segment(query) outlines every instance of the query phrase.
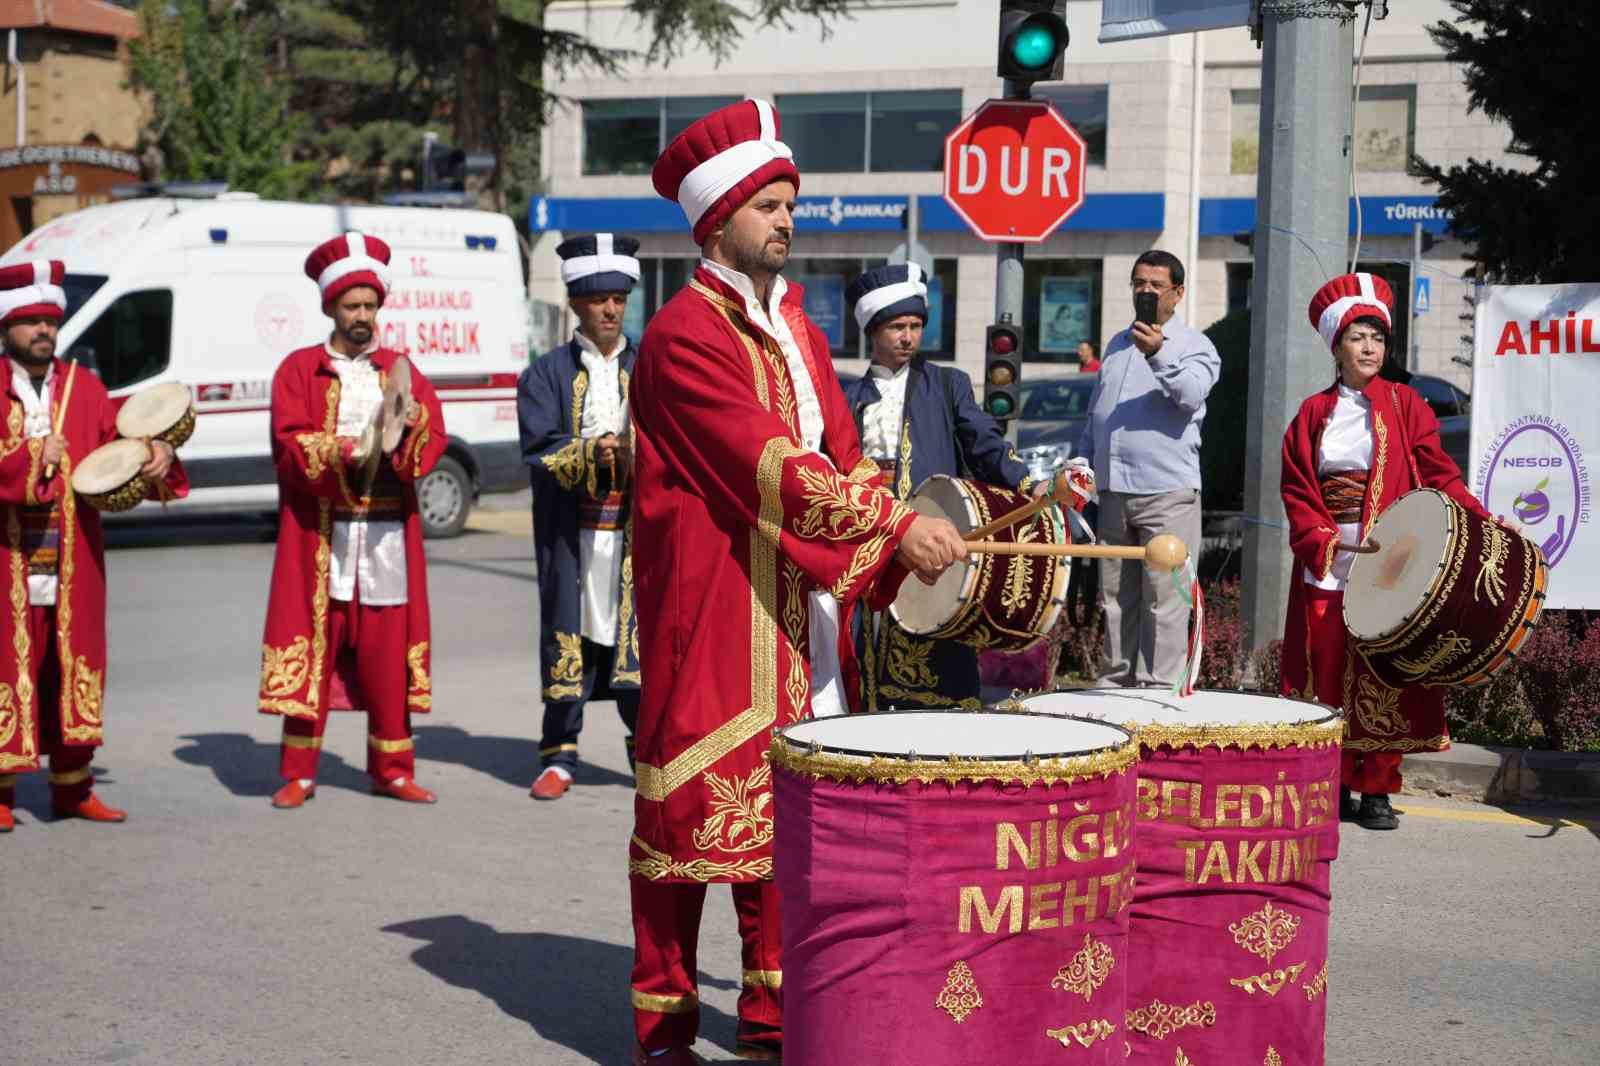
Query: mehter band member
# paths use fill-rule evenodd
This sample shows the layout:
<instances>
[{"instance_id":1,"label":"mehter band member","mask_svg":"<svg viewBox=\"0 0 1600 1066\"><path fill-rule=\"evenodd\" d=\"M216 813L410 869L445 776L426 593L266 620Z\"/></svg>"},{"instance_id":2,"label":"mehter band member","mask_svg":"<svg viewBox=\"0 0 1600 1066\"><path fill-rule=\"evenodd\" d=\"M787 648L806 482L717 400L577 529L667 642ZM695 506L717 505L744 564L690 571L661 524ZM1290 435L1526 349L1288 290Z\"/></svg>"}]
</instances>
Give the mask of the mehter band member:
<instances>
[{"instance_id":1,"label":"mehter band member","mask_svg":"<svg viewBox=\"0 0 1600 1066\"><path fill-rule=\"evenodd\" d=\"M56 332L65 312L64 263L41 260L0 269L0 329L6 353L6 387L0 405L0 571L10 576L9 607L0 617L0 733L0 833L13 830L16 774L38 770L43 753L50 757L50 802L54 816L120 823L126 814L105 804L94 794L90 760L101 742L106 678L106 573L102 527L98 510L76 497L70 483L74 467L97 448L116 439L115 410L100 379L86 367L55 359ZM139 472L150 484L147 499L170 499L187 495L188 482L167 441L149 441L150 459Z\"/></svg>"},{"instance_id":2,"label":"mehter band member","mask_svg":"<svg viewBox=\"0 0 1600 1066\"><path fill-rule=\"evenodd\" d=\"M622 330L628 297L640 274L636 239L606 233L571 238L558 245L570 306L578 322L571 341L545 354L522 373L518 389L518 417L523 456L530 469L540 609L540 663L544 711L540 750L542 769L531 790L535 799L558 800L572 784L585 705L590 698L615 699L625 727L629 763L633 762L633 730L638 715L640 678L637 617L633 607L633 574L627 540L632 464L627 401L637 352Z\"/></svg>"},{"instance_id":3,"label":"mehter band member","mask_svg":"<svg viewBox=\"0 0 1600 1066\"><path fill-rule=\"evenodd\" d=\"M275 808L298 808L315 795L315 775L329 709L366 708L368 721L367 767L373 793L411 802L434 803L435 795L415 783L410 715L431 710L432 690L426 565L415 486L433 467L447 446L442 409L430 383L414 365L409 367L411 397L404 414L404 430L392 452L384 452L376 426L386 381L403 354L377 345L376 318L390 287L387 244L354 231L323 243L307 257L305 272L318 286L334 329L328 341L288 354L274 375L271 404L271 445L279 486L279 529L264 637L259 709L285 717L279 770L286 782L272 798Z\"/></svg>"},{"instance_id":4,"label":"mehter band member","mask_svg":"<svg viewBox=\"0 0 1600 1066\"><path fill-rule=\"evenodd\" d=\"M1443 689L1414 686L1397 690L1378 682L1359 655L1351 652L1342 612L1344 589L1354 555L1339 545L1359 545L1385 508L1416 488L1437 488L1473 513L1488 516L1463 483L1459 470L1442 449L1436 417L1421 396L1408 386L1379 377L1392 334L1392 292L1383 278L1360 272L1335 278L1317 291L1309 306L1310 321L1334 354L1335 383L1304 400L1283 441L1281 489L1296 568L1290 590L1282 652L1281 692L1344 708L1346 728L1342 769L1341 814L1370 829L1394 829L1399 824L1388 798L1401 788L1400 764L1404 753L1448 748ZM1352 792L1361 792L1359 808L1352 804Z\"/></svg>"},{"instance_id":5,"label":"mehter band member","mask_svg":"<svg viewBox=\"0 0 1600 1066\"><path fill-rule=\"evenodd\" d=\"M731 883L743 952L743 990L739 1000L738 1053L776 1059L781 1052L781 926L772 868L772 789L766 756L774 728L811 714L842 713L852 704L857 684L848 626L850 609L862 594L891 596L908 570L929 581L966 551L953 524L917 515L879 486L877 465L864 457L821 330L803 313L800 289L780 276L789 254L799 176L771 105L748 99L699 119L670 144L652 171L656 190L682 207L703 254L690 282L654 316L642 341L632 405L637 462L633 544L643 684L637 736L635 828L629 856L635 937L632 995L638 1041L636 1063L690 1064L699 1019L696 973L698 930L707 883Z\"/></svg>"}]
</instances>

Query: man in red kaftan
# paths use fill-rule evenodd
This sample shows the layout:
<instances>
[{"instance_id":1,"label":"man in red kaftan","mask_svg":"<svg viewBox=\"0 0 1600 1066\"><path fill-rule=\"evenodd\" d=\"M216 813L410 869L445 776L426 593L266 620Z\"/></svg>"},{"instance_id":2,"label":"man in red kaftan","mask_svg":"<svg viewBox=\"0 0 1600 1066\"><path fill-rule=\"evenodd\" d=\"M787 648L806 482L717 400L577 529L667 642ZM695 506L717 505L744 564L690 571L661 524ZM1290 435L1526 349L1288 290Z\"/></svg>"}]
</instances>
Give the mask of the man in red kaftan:
<instances>
[{"instance_id":1,"label":"man in red kaftan","mask_svg":"<svg viewBox=\"0 0 1600 1066\"><path fill-rule=\"evenodd\" d=\"M98 512L71 489L71 472L92 450L117 438L115 410L101 381L87 366L71 367L54 357L56 331L65 311L64 263L44 260L0 269L0 331L4 338L6 382L0 397L0 569L10 583L6 609L0 615L0 779L0 833L14 828L15 774L38 770L42 751L49 754L51 808L56 817L79 817L98 822L122 822L126 814L103 803L92 791L91 759L102 740L103 697L106 678L106 590L103 533ZM141 474L150 482L149 498L170 499L188 494L187 480L170 444L156 439Z\"/></svg>"},{"instance_id":2,"label":"man in red kaftan","mask_svg":"<svg viewBox=\"0 0 1600 1066\"><path fill-rule=\"evenodd\" d=\"M745 1058L776 1058L781 1052L781 927L772 875L772 791L767 755L773 729L812 715L845 713L858 691L847 616L864 592L886 598L906 570L930 578L966 552L953 525L916 515L879 486L878 466L864 457L822 333L803 313L800 289L780 277L793 233L792 214L799 178L788 148L777 140L779 117L766 101L746 100L701 118L671 144L653 169L656 190L682 206L704 255L692 279L653 319L642 340L631 403L637 452L634 551L643 697L637 727L636 822L628 853L637 952L632 979L638 1062L668 1066L699 1061L689 1049L697 1032L696 943L706 884L731 883L744 953L737 1050Z\"/></svg>"},{"instance_id":3,"label":"man in red kaftan","mask_svg":"<svg viewBox=\"0 0 1600 1066\"><path fill-rule=\"evenodd\" d=\"M1342 814L1369 829L1394 829L1398 824L1387 797L1401 790L1400 763L1404 753L1448 748L1443 689L1415 686L1397 690L1382 684L1350 649L1342 611L1345 581L1354 555L1338 545L1360 545L1383 510L1417 487L1438 489L1475 514L1488 517L1441 446L1437 420L1421 396L1408 386L1380 378L1391 330L1392 293L1383 278L1363 273L1336 277L1317 292L1310 306L1311 321L1334 352L1338 377L1330 387L1307 398L1286 431L1283 443L1281 489L1296 566L1289 593L1280 683L1282 692L1343 708L1346 720L1341 791ZM1353 806L1351 792L1361 792L1360 807Z\"/></svg>"},{"instance_id":4,"label":"man in red kaftan","mask_svg":"<svg viewBox=\"0 0 1600 1066\"><path fill-rule=\"evenodd\" d=\"M279 770L286 783L272 798L275 808L298 808L315 794L315 772L329 709L366 708L368 715L367 767L374 793L412 802L434 802L434 794L415 783L410 715L431 710L432 694L426 566L415 486L436 464L447 443L441 405L430 383L414 366L409 369L412 393L404 434L392 452L373 456L382 447L372 430L387 376L402 354L378 347L373 326L388 289L389 247L378 239L350 232L320 245L308 258L305 271L319 286L334 328L330 341L290 353L276 371L272 388L271 447L279 485L279 530L264 637L259 710L285 717Z\"/></svg>"}]
</instances>

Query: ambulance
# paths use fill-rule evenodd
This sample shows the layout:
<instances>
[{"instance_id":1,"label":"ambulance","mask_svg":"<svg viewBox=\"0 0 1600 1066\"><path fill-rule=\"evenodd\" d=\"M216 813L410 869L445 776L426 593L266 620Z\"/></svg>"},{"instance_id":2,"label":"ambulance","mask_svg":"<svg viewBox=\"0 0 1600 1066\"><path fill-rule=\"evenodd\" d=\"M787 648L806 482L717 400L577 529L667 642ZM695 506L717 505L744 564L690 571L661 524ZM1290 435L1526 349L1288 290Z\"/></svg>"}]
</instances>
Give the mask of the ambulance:
<instances>
[{"instance_id":1,"label":"ambulance","mask_svg":"<svg viewBox=\"0 0 1600 1066\"><path fill-rule=\"evenodd\" d=\"M253 194L223 192L205 197L159 195L98 205L59 217L36 230L0 257L0 266L46 258L65 261L67 306L57 352L94 370L117 401L158 383L179 381L190 387L196 405L196 430L181 452L193 491L172 509L247 511L275 510L277 489L269 447L270 384L276 368L289 351L327 340L332 324L320 307L317 285L302 272L305 257L319 242L352 229L381 238L392 247L391 290L378 318L381 345L404 352L435 386L443 403L449 445L438 465L418 486L420 513L428 536L452 536L461 531L480 492L521 488L528 483L518 444L515 385L529 358L527 303L517 236L509 216L486 212L408 207L324 205L262 201Z\"/></svg>"}]
</instances>

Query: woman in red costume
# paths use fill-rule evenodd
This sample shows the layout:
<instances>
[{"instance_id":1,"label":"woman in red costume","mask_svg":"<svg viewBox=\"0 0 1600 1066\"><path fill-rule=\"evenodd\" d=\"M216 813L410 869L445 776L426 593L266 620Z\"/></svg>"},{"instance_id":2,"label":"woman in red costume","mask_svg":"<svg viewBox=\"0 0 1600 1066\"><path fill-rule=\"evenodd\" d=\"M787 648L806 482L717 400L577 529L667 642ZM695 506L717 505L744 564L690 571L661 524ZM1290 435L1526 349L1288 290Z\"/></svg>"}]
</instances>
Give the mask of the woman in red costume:
<instances>
[{"instance_id":1,"label":"woman in red costume","mask_svg":"<svg viewBox=\"0 0 1600 1066\"><path fill-rule=\"evenodd\" d=\"M1318 290L1309 307L1310 321L1333 351L1337 374L1333 385L1307 398L1286 431L1283 445L1281 490L1296 568L1290 591L1283 650L1280 692L1343 708L1346 717L1340 814L1369 829L1394 829L1399 824L1388 798L1401 788L1400 762L1404 753L1448 748L1442 690L1416 686L1396 691L1380 683L1350 650L1342 613L1343 591L1354 555L1340 546L1361 544L1384 509L1417 487L1438 489L1475 514L1487 516L1440 445L1438 422L1422 397L1410 387L1379 377L1391 337L1393 296L1387 282L1374 275L1359 273L1337 277ZM1362 793L1357 807L1352 791Z\"/></svg>"}]
</instances>

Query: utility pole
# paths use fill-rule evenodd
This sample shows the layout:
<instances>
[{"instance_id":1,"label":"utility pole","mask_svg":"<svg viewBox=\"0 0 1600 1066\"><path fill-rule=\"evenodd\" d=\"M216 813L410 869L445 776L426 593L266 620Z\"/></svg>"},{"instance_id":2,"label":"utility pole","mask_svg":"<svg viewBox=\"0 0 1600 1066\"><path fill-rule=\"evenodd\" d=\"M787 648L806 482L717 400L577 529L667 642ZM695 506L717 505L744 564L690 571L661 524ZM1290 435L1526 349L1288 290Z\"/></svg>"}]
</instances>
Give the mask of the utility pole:
<instances>
[{"instance_id":1,"label":"utility pole","mask_svg":"<svg viewBox=\"0 0 1600 1066\"><path fill-rule=\"evenodd\" d=\"M1024 308L1024 243L1001 242L996 244L996 280L995 319L997 323L1014 325L1020 333L1022 327ZM1006 79L1003 83L1003 99L1030 99L1030 83ZM1000 422L1008 442L1015 447L1018 440L1017 420L1014 416Z\"/></svg>"},{"instance_id":2,"label":"utility pole","mask_svg":"<svg viewBox=\"0 0 1600 1066\"><path fill-rule=\"evenodd\" d=\"M1410 326L1408 333L1410 351L1407 369L1414 374L1420 372L1420 343L1418 335L1419 317L1417 295L1420 290L1420 285L1424 239L1423 224L1418 221L1413 223L1412 242L1412 250L1409 281L1411 290L1408 301L1410 316Z\"/></svg>"},{"instance_id":3,"label":"utility pole","mask_svg":"<svg viewBox=\"0 0 1600 1066\"><path fill-rule=\"evenodd\" d=\"M1349 237L1348 219L1354 7L1334 0L1259 0L1260 38L1264 45L1255 252L1245 483L1245 523L1242 595L1247 647L1253 652L1282 635L1292 564L1280 491L1282 437L1303 399L1330 384L1334 370L1331 354L1307 323L1306 308L1317 287L1345 271Z\"/></svg>"}]
</instances>

